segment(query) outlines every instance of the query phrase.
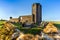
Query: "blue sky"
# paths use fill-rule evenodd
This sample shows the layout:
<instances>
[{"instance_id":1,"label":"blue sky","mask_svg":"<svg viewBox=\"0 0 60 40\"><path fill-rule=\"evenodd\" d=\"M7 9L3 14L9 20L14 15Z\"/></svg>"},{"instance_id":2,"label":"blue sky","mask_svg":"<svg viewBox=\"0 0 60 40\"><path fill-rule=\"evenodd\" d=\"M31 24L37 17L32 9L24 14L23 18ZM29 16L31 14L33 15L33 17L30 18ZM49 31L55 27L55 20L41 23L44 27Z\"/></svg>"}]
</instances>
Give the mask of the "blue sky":
<instances>
[{"instance_id":1,"label":"blue sky","mask_svg":"<svg viewBox=\"0 0 60 40\"><path fill-rule=\"evenodd\" d=\"M0 19L9 19L10 16L14 17L12 18L17 18L22 15L31 15L32 13L32 4L35 3L40 3L42 6L42 20L49 21L60 21L60 0L0 0Z\"/></svg>"}]
</instances>

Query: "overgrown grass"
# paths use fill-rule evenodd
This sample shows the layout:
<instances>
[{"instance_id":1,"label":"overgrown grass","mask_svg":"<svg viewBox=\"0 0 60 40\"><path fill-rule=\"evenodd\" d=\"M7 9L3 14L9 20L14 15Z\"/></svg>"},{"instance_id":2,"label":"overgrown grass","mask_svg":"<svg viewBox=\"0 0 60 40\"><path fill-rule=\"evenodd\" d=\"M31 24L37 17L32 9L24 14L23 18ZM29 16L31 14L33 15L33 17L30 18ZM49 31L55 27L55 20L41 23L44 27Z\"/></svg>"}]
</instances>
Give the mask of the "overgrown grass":
<instances>
[{"instance_id":1,"label":"overgrown grass","mask_svg":"<svg viewBox=\"0 0 60 40\"><path fill-rule=\"evenodd\" d=\"M3 24L5 21L4 20L0 20L0 30L2 28Z\"/></svg>"},{"instance_id":2,"label":"overgrown grass","mask_svg":"<svg viewBox=\"0 0 60 40\"><path fill-rule=\"evenodd\" d=\"M60 24L54 24L55 25L60 31Z\"/></svg>"},{"instance_id":3,"label":"overgrown grass","mask_svg":"<svg viewBox=\"0 0 60 40\"><path fill-rule=\"evenodd\" d=\"M13 23L13 25L15 25L18 29L22 28L22 25L19 23Z\"/></svg>"},{"instance_id":4,"label":"overgrown grass","mask_svg":"<svg viewBox=\"0 0 60 40\"><path fill-rule=\"evenodd\" d=\"M3 24L4 22L5 21L0 21L0 24Z\"/></svg>"},{"instance_id":5,"label":"overgrown grass","mask_svg":"<svg viewBox=\"0 0 60 40\"><path fill-rule=\"evenodd\" d=\"M28 29L26 28L22 28L19 30L27 34L35 34L33 35L38 34L40 33L42 29L40 28L32 28Z\"/></svg>"}]
</instances>

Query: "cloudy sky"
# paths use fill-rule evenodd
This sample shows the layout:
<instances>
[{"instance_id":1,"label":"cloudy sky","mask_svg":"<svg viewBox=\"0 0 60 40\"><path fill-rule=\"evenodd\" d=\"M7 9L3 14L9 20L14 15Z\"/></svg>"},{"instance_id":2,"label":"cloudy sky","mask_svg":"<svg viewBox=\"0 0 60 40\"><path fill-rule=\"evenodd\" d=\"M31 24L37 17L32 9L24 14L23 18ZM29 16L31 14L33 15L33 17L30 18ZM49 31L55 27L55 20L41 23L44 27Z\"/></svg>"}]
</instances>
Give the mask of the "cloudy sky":
<instances>
[{"instance_id":1,"label":"cloudy sky","mask_svg":"<svg viewBox=\"0 0 60 40\"><path fill-rule=\"evenodd\" d=\"M12 18L17 18L22 15L31 15L32 13L32 4L35 3L40 3L42 6L42 20L43 20L47 21L45 20L50 21L56 21L54 20L59 21L60 21L60 0L0 0L0 19L9 19L10 16L14 17Z\"/></svg>"}]
</instances>

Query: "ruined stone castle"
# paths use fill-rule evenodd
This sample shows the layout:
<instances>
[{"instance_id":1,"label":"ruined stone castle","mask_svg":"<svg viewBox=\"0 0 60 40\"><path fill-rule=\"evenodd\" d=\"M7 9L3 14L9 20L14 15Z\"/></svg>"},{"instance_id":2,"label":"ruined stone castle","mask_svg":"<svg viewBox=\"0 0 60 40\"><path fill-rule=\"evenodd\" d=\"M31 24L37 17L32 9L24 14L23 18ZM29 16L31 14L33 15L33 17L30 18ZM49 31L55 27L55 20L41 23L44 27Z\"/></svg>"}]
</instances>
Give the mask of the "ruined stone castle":
<instances>
[{"instance_id":1,"label":"ruined stone castle","mask_svg":"<svg viewBox=\"0 0 60 40\"><path fill-rule=\"evenodd\" d=\"M29 15L21 16L18 18L14 18L10 17L10 21L13 22L22 22L23 23L27 21L29 23L35 23L40 24L42 20L42 8L40 3L34 3L32 6L32 15Z\"/></svg>"}]
</instances>

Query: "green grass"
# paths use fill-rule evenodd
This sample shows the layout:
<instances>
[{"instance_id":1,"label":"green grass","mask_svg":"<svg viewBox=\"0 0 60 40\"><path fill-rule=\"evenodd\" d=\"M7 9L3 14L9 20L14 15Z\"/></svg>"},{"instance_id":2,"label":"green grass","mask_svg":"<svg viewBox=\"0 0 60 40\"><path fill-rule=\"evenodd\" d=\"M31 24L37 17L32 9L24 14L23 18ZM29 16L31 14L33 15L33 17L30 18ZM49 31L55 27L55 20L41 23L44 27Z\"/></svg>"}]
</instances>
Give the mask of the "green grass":
<instances>
[{"instance_id":1,"label":"green grass","mask_svg":"<svg viewBox=\"0 0 60 40\"><path fill-rule=\"evenodd\" d=\"M5 21L4 20L0 20L0 30L2 28L3 24Z\"/></svg>"},{"instance_id":2,"label":"green grass","mask_svg":"<svg viewBox=\"0 0 60 40\"><path fill-rule=\"evenodd\" d=\"M3 24L4 22L5 21L0 21L0 24Z\"/></svg>"},{"instance_id":3,"label":"green grass","mask_svg":"<svg viewBox=\"0 0 60 40\"><path fill-rule=\"evenodd\" d=\"M60 30L60 21L53 21L54 25Z\"/></svg>"},{"instance_id":4,"label":"green grass","mask_svg":"<svg viewBox=\"0 0 60 40\"><path fill-rule=\"evenodd\" d=\"M38 34L39 34L39 33L42 29L41 28L37 29L39 28L32 28L28 29L26 28L22 28L19 30L27 34L35 34L33 35Z\"/></svg>"},{"instance_id":5,"label":"green grass","mask_svg":"<svg viewBox=\"0 0 60 40\"><path fill-rule=\"evenodd\" d=\"M15 23L12 25L15 25L18 29L22 28L22 25L19 23Z\"/></svg>"},{"instance_id":6,"label":"green grass","mask_svg":"<svg viewBox=\"0 0 60 40\"><path fill-rule=\"evenodd\" d=\"M55 25L60 31L60 24L54 24Z\"/></svg>"}]
</instances>

